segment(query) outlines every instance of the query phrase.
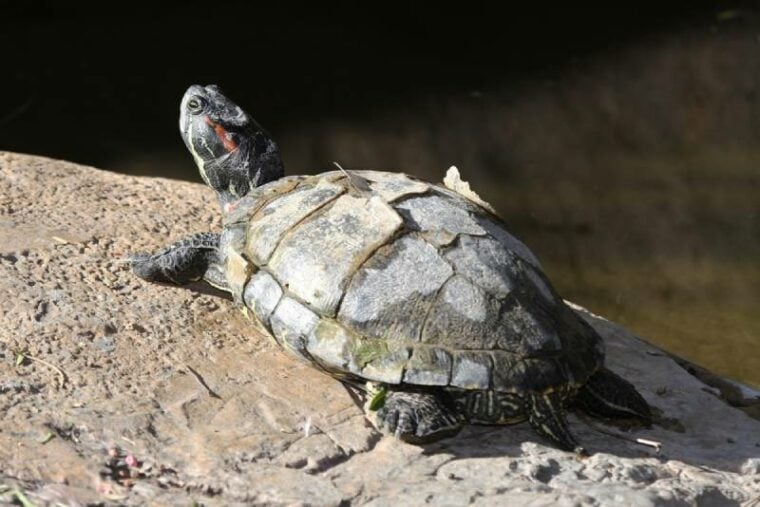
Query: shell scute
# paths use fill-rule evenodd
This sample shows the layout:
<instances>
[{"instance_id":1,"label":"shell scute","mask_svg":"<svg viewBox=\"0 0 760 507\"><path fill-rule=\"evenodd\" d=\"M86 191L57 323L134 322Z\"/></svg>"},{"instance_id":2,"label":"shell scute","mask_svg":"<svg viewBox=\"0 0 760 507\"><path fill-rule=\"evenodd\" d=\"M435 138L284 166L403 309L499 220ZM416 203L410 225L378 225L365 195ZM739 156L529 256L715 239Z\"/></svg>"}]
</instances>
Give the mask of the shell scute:
<instances>
[{"instance_id":1,"label":"shell scute","mask_svg":"<svg viewBox=\"0 0 760 507\"><path fill-rule=\"evenodd\" d=\"M275 309L283 295L283 290L274 278L268 272L261 270L251 277L250 281L247 284L243 293L243 300L246 306L252 310L261 323L268 325L270 316Z\"/></svg>"},{"instance_id":2,"label":"shell scute","mask_svg":"<svg viewBox=\"0 0 760 507\"><path fill-rule=\"evenodd\" d=\"M403 379L405 383L416 385L441 386L448 385L451 379L452 365L452 356L447 350L437 347L417 346L413 348L411 357L406 367Z\"/></svg>"},{"instance_id":3,"label":"shell scute","mask_svg":"<svg viewBox=\"0 0 760 507\"><path fill-rule=\"evenodd\" d=\"M338 320L345 325L358 330L367 336L391 340L417 341L424 325L427 310L443 284L453 273L451 266L441 257L436 248L419 238L412 236L405 236L380 249L367 260L353 277L338 312ZM409 276L414 273L425 273L425 276Z\"/></svg>"},{"instance_id":4,"label":"shell scute","mask_svg":"<svg viewBox=\"0 0 760 507\"><path fill-rule=\"evenodd\" d=\"M282 240L268 263L269 268L276 278L294 294L322 315L334 315L350 276L371 253L389 241L402 224L401 218L389 205L378 198L367 198L342 195L324 212L292 229Z\"/></svg>"},{"instance_id":5,"label":"shell scute","mask_svg":"<svg viewBox=\"0 0 760 507\"><path fill-rule=\"evenodd\" d=\"M266 264L283 236L299 222L336 198L346 190L343 186L321 181L320 184L308 187L300 187L292 192L283 195L271 201L260 209L251 221L248 232L249 243L247 249L253 261L260 265Z\"/></svg>"},{"instance_id":6,"label":"shell scute","mask_svg":"<svg viewBox=\"0 0 760 507\"><path fill-rule=\"evenodd\" d=\"M308 355L304 353L307 348L306 342L308 337L320 322L320 317L301 303L289 297L283 297L270 318L270 327L278 343L301 359L308 360Z\"/></svg>"}]
</instances>

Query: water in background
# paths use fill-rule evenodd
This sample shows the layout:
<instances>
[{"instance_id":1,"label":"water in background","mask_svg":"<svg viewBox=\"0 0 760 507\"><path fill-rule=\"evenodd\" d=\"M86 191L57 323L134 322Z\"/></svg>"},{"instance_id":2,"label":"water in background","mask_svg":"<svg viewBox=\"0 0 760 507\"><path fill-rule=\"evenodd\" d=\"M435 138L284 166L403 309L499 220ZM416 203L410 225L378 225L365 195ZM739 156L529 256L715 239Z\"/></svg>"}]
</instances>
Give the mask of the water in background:
<instances>
[{"instance_id":1,"label":"water in background","mask_svg":"<svg viewBox=\"0 0 760 507\"><path fill-rule=\"evenodd\" d=\"M2 86L12 86L0 103L0 148L49 155L129 173L200 180L177 134L176 113L184 87L193 82L218 82L276 136L282 148L288 173L312 173L330 169L333 160L346 167L399 170L437 181L453 163L480 194L498 210L513 231L535 251L562 296L622 324L651 341L725 375L760 385L760 68L760 23L755 12L724 10L695 25L648 34L622 33L609 48L561 24L541 33L522 54L520 45L533 32L514 22L502 34L493 30L467 31L429 29L430 47L442 48L431 62L424 47L406 50L377 22L368 49L341 42L350 28L330 23L330 12L318 17L287 16L287 26L272 22L244 32L215 32L210 18L199 31L193 8L177 11L178 24L126 12L118 24L104 18L96 22L62 8L46 17L8 24L7 73ZM271 57L262 42L279 30L289 31ZM585 57L576 61L569 58L563 41ZM410 31L423 29L408 20ZM596 48L589 52L577 38Z\"/></svg>"}]
</instances>

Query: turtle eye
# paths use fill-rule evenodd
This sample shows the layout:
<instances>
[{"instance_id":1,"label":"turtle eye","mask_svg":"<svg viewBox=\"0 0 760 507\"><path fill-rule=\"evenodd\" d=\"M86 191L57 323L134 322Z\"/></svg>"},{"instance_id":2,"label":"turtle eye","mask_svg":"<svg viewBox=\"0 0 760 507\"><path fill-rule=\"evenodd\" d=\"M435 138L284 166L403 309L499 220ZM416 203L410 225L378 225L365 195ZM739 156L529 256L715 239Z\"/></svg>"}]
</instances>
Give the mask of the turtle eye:
<instances>
[{"instance_id":1,"label":"turtle eye","mask_svg":"<svg viewBox=\"0 0 760 507\"><path fill-rule=\"evenodd\" d=\"M195 113L200 112L203 108L205 102L202 98L197 96L192 96L187 102L187 107L190 112Z\"/></svg>"}]
</instances>

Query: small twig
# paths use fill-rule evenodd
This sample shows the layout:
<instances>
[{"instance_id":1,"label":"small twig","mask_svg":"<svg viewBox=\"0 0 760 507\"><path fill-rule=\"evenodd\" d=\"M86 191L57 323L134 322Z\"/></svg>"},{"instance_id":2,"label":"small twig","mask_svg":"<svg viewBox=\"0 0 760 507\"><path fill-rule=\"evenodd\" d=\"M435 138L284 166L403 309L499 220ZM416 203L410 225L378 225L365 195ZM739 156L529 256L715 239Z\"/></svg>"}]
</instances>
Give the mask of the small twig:
<instances>
[{"instance_id":1,"label":"small twig","mask_svg":"<svg viewBox=\"0 0 760 507\"><path fill-rule=\"evenodd\" d=\"M366 192L370 192L372 190L368 182L363 178L354 174L350 173L346 170L339 164L333 160L333 163L346 177L350 185L358 192L362 191Z\"/></svg>"},{"instance_id":2,"label":"small twig","mask_svg":"<svg viewBox=\"0 0 760 507\"><path fill-rule=\"evenodd\" d=\"M637 438L633 441L636 443L647 446L655 448L655 453L657 454L661 453L662 443L660 442L641 438Z\"/></svg>"},{"instance_id":3,"label":"small twig","mask_svg":"<svg viewBox=\"0 0 760 507\"><path fill-rule=\"evenodd\" d=\"M593 429L599 432L615 438L636 444L654 448L655 450L655 454L659 455L662 448L662 443L657 441L641 438L631 438L616 432L610 431L597 425L580 414L578 414L579 418L585 423Z\"/></svg>"},{"instance_id":4,"label":"small twig","mask_svg":"<svg viewBox=\"0 0 760 507\"><path fill-rule=\"evenodd\" d=\"M26 351L20 351L16 353L16 364L19 366L24 359L28 359L32 361L38 362L54 370L59 374L60 384L60 388L63 388L67 380L67 376L63 370L59 367L45 360L31 355Z\"/></svg>"},{"instance_id":5,"label":"small twig","mask_svg":"<svg viewBox=\"0 0 760 507\"><path fill-rule=\"evenodd\" d=\"M333 160L333 165L335 165L350 181L350 176L348 173L338 162L334 161Z\"/></svg>"},{"instance_id":6,"label":"small twig","mask_svg":"<svg viewBox=\"0 0 760 507\"><path fill-rule=\"evenodd\" d=\"M53 236L50 237L55 241L62 244L69 244L70 242L62 237L53 235Z\"/></svg>"},{"instance_id":7,"label":"small twig","mask_svg":"<svg viewBox=\"0 0 760 507\"><path fill-rule=\"evenodd\" d=\"M193 375L196 380L207 392L212 398L222 399L220 395L219 395L210 388L200 374L187 364L185 366L189 372Z\"/></svg>"}]
</instances>

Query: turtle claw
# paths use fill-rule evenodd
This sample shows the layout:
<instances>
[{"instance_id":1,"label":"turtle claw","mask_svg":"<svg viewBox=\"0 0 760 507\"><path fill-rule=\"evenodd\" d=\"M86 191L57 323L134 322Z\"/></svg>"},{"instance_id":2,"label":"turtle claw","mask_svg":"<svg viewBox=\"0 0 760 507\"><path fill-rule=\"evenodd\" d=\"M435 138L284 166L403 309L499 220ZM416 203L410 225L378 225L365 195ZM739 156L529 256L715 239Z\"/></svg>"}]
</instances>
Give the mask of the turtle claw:
<instances>
[{"instance_id":1,"label":"turtle claw","mask_svg":"<svg viewBox=\"0 0 760 507\"><path fill-rule=\"evenodd\" d=\"M143 252L133 254L129 254L113 260L114 263L118 265L127 265L131 267L132 265L141 261L141 256L149 254Z\"/></svg>"},{"instance_id":2,"label":"turtle claw","mask_svg":"<svg viewBox=\"0 0 760 507\"><path fill-rule=\"evenodd\" d=\"M374 416L376 427L382 432L393 435L398 439L411 443L423 443L433 441L456 433L461 429L462 420L447 408L444 402L434 393L395 391L390 391L387 395L383 406L377 410Z\"/></svg>"},{"instance_id":3,"label":"turtle claw","mask_svg":"<svg viewBox=\"0 0 760 507\"><path fill-rule=\"evenodd\" d=\"M165 276L161 273L160 265L155 260L152 254L145 252L138 252L129 255L123 259L123 262L128 264L135 275L143 279L148 281L163 282L168 281Z\"/></svg>"},{"instance_id":4,"label":"turtle claw","mask_svg":"<svg viewBox=\"0 0 760 507\"><path fill-rule=\"evenodd\" d=\"M418 423L411 414L411 413L407 411L398 413L397 424L394 433L395 438L398 440L405 440L414 439L420 437L417 434Z\"/></svg>"},{"instance_id":5,"label":"turtle claw","mask_svg":"<svg viewBox=\"0 0 760 507\"><path fill-rule=\"evenodd\" d=\"M131 266L142 263L146 261L152 257L151 253L145 252L138 252L134 253L131 253L121 258L117 262L124 264L128 264Z\"/></svg>"},{"instance_id":6,"label":"turtle claw","mask_svg":"<svg viewBox=\"0 0 760 507\"><path fill-rule=\"evenodd\" d=\"M590 453L583 447L579 445L573 449L573 452L580 458L586 458L590 456Z\"/></svg>"}]
</instances>

